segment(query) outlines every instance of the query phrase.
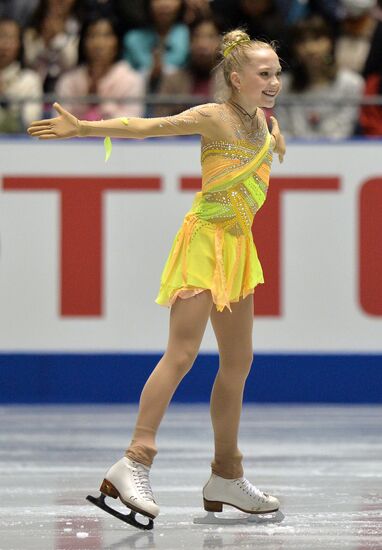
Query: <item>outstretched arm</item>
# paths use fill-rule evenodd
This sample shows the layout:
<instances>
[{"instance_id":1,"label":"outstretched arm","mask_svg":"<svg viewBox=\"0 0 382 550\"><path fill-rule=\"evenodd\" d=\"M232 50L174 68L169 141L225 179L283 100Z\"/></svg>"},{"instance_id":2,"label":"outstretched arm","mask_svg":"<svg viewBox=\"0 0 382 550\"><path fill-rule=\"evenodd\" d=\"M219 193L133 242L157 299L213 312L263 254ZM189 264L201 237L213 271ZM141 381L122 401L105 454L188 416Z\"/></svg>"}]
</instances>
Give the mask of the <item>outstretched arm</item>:
<instances>
[{"instance_id":1,"label":"outstretched arm","mask_svg":"<svg viewBox=\"0 0 382 550\"><path fill-rule=\"evenodd\" d=\"M211 106L207 105L192 108L173 116L153 118L120 118L97 121L87 121L79 120L73 115L67 111L59 103L54 103L54 108L60 113L58 117L33 122L28 129L29 134L40 139L64 139L74 137L92 136L141 139L148 137L201 134L202 135L209 135L212 125Z\"/></svg>"}]
</instances>

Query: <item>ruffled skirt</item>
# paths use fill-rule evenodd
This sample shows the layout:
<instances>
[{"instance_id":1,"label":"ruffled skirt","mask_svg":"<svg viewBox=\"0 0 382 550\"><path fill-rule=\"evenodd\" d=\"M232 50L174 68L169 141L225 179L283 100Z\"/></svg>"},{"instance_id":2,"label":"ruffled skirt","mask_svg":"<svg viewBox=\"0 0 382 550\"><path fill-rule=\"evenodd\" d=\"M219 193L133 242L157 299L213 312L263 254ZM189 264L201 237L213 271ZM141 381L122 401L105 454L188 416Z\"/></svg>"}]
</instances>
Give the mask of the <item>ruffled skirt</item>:
<instances>
[{"instance_id":1,"label":"ruffled skirt","mask_svg":"<svg viewBox=\"0 0 382 550\"><path fill-rule=\"evenodd\" d=\"M177 297L186 298L193 296L207 289L211 291L213 301L216 306L217 311L223 311L226 306L231 311L230 303L236 302L254 292L256 285L264 282L262 269L251 233L238 236L233 235L218 225L201 219L191 212L185 216L183 224L176 235L162 273L159 293L155 301L160 305L170 307L175 301Z\"/></svg>"}]
</instances>

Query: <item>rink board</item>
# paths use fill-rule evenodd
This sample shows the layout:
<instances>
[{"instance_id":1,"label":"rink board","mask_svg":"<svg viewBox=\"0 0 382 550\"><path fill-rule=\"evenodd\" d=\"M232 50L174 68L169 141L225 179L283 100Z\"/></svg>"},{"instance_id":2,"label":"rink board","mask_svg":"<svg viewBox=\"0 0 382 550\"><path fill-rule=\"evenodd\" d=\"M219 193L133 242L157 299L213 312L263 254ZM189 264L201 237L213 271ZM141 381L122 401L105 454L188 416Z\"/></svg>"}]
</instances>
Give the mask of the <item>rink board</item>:
<instances>
[{"instance_id":1,"label":"rink board","mask_svg":"<svg viewBox=\"0 0 382 550\"><path fill-rule=\"evenodd\" d=\"M0 295L0 324L1 402L135 401L144 380L167 344L168 309L155 304L161 273L175 234L200 185L199 145L196 139L172 139L115 142L111 159L105 165L102 140L82 140L44 143L27 139L1 140L0 234L1 244ZM275 158L267 202L257 215L253 229L254 238L264 270L265 284L256 288L254 330L255 365L248 381L247 400L269 401L381 402L382 394L382 196L381 141L334 143L292 143L282 166ZM200 363L214 361L212 369L194 368L177 394L179 400L207 400L212 374L217 365L215 337L209 325L201 346ZM123 380L135 381L127 397ZM106 377L115 388L101 391ZM87 397L89 375L95 390Z\"/></svg>"},{"instance_id":2,"label":"rink board","mask_svg":"<svg viewBox=\"0 0 382 550\"><path fill-rule=\"evenodd\" d=\"M137 402L144 383L160 357L156 354L121 354L115 355L98 353L93 355L65 354L16 354L0 355L0 403L133 403ZM261 403L382 403L381 355L346 355L290 354L286 355L256 354L245 388L245 401ZM217 354L200 354L191 370L182 381L173 398L173 402L190 403L208 402L218 365Z\"/></svg>"}]
</instances>

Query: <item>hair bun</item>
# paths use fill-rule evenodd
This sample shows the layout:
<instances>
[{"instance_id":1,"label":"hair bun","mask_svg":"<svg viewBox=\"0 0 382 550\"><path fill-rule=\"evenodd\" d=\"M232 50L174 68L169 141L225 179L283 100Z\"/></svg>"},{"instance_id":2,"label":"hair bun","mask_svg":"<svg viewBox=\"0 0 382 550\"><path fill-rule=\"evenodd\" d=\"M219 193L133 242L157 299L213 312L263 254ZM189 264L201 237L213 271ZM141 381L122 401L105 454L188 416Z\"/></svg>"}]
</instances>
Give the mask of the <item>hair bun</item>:
<instances>
[{"instance_id":1,"label":"hair bun","mask_svg":"<svg viewBox=\"0 0 382 550\"><path fill-rule=\"evenodd\" d=\"M230 31L224 34L222 40L221 54L225 57L237 46L241 43L250 42L251 40L249 35L244 31L240 29L235 29L237 30Z\"/></svg>"}]
</instances>

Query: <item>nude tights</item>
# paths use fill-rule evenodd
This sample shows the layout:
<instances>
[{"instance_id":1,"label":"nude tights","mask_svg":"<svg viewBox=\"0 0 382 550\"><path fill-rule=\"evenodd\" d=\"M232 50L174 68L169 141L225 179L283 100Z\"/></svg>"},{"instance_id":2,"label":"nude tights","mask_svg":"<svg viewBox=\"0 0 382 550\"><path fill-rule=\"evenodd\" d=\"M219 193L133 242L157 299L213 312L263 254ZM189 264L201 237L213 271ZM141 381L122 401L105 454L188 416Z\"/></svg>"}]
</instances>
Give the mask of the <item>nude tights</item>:
<instances>
[{"instance_id":1,"label":"nude tights","mask_svg":"<svg viewBox=\"0 0 382 550\"><path fill-rule=\"evenodd\" d=\"M244 385L253 360L252 334L253 320L253 294L232 304L232 313L226 309L222 312L217 312L210 291L206 291L186 299L177 298L170 311L169 339L167 349L148 379L141 394L137 420L131 443L125 453L128 457L150 467L157 452L155 437L162 419L176 389L183 378L191 368L198 353L208 319L210 319L217 340L219 351L219 369L211 392L210 411L214 434L215 454L211 466L214 473L229 480L243 476L242 455L238 447L238 435L243 396Z\"/></svg>"}]
</instances>

